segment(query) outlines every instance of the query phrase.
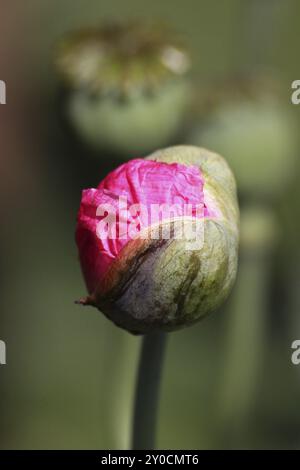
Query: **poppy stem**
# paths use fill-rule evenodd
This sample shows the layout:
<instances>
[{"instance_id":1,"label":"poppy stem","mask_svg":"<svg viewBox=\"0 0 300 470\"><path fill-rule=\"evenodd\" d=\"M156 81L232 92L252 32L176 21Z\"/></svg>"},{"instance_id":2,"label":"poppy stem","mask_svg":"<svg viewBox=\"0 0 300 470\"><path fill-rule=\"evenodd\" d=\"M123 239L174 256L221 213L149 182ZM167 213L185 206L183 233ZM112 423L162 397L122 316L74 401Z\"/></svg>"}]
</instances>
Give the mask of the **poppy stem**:
<instances>
[{"instance_id":1,"label":"poppy stem","mask_svg":"<svg viewBox=\"0 0 300 470\"><path fill-rule=\"evenodd\" d=\"M141 352L138 370L134 406L133 423L132 446L134 450L142 449L147 450L152 450L155 446L155 437L160 387L164 356L166 345L166 333L162 332L156 332L145 335L142 340Z\"/></svg>"}]
</instances>

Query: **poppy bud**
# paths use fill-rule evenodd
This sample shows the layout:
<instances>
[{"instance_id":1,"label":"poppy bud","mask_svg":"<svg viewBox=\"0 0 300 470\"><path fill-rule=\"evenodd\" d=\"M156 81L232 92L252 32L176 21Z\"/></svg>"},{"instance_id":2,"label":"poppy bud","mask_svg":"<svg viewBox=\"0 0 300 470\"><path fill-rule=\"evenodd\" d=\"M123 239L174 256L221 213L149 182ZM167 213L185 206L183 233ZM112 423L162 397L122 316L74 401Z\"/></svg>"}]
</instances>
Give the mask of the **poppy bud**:
<instances>
[{"instance_id":1,"label":"poppy bud","mask_svg":"<svg viewBox=\"0 0 300 470\"><path fill-rule=\"evenodd\" d=\"M158 24L132 22L105 24L95 29L73 32L62 39L57 50L56 63L57 69L68 92L66 107L66 113L77 133L83 140L96 149L105 149L126 156L132 152L145 152L158 146L164 145L174 137L182 123L189 99L189 82L186 77L190 64L189 56L186 49L172 32Z\"/></svg>"},{"instance_id":2,"label":"poppy bud","mask_svg":"<svg viewBox=\"0 0 300 470\"><path fill-rule=\"evenodd\" d=\"M119 326L134 333L147 333L153 330L174 330L194 323L219 306L227 296L235 279L237 264L238 232L238 212L235 181L232 172L222 157L207 150L190 146L177 146L158 151L143 159L131 160L110 173L96 188L83 191L77 226L76 237L82 268L89 293L88 297L78 302L95 306Z\"/></svg>"}]
</instances>

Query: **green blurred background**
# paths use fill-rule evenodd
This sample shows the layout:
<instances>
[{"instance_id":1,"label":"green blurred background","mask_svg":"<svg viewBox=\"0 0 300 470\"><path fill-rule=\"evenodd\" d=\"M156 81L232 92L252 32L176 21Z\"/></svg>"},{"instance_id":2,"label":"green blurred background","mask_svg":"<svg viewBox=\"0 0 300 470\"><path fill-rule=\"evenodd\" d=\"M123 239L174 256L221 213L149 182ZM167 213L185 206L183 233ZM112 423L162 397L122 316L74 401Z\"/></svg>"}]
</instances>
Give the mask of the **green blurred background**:
<instances>
[{"instance_id":1,"label":"green blurred background","mask_svg":"<svg viewBox=\"0 0 300 470\"><path fill-rule=\"evenodd\" d=\"M291 82L299 78L298 50L300 3L296 0L169 0L165 1L75 0L13 0L1 4L0 63L0 78L7 82L7 105L0 108L0 212L1 218L0 251L1 273L0 299L1 309L0 338L7 344L7 365L0 368L0 448L5 449L57 449L128 448L132 400L140 340L118 329L94 309L82 309L72 302L85 293L74 240L74 227L82 189L94 186L117 163L105 156L93 154L79 144L62 122L57 95L58 84L53 65L53 46L62 33L81 26L94 25L105 19L144 18L163 19L180 31L193 52L193 78L196 86L261 66L275 70L280 77L286 96L286 101L299 126L300 110L290 104ZM279 243L267 262L271 265L267 280L250 272L245 274L243 286L236 285L227 304L219 311L196 326L170 335L163 381L158 438L158 448L300 448L300 368L291 364L291 342L300 337L299 234L299 159L296 154L294 177L274 206L280 230ZM265 310L247 337L248 319L255 316L257 288L251 299L251 285L262 285ZM231 307L241 311L240 322L230 313ZM231 336L239 327L242 335ZM241 342L237 345L230 344L237 338Z\"/></svg>"}]
</instances>

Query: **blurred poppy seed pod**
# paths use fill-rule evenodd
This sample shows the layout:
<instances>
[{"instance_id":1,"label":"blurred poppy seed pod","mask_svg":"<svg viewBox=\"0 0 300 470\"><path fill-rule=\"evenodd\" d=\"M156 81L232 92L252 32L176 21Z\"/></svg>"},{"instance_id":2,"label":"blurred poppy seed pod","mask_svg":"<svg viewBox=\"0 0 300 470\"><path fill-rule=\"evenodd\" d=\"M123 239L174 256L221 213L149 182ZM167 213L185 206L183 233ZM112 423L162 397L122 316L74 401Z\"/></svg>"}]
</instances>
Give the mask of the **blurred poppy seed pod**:
<instances>
[{"instance_id":1,"label":"blurred poppy seed pod","mask_svg":"<svg viewBox=\"0 0 300 470\"><path fill-rule=\"evenodd\" d=\"M141 334L156 330L172 331L196 322L215 309L225 300L235 280L237 264L239 210L237 205L235 180L229 166L222 157L207 150L191 146L177 146L158 151L143 159L130 160L109 174L96 188L83 191L77 225L76 238L83 272L89 293L88 297L81 299L78 303L95 306L117 325L133 333ZM126 199L126 218L120 208L120 199ZM134 225L134 236L129 236L127 232L130 225ZM152 218L152 207L159 205L159 210ZM114 236L101 236L105 232ZM191 210L187 214L186 207Z\"/></svg>"},{"instance_id":2,"label":"blurred poppy seed pod","mask_svg":"<svg viewBox=\"0 0 300 470\"><path fill-rule=\"evenodd\" d=\"M201 106L204 111L200 118L201 122L190 137L190 141L196 145L201 142L201 144L213 148L225 157L234 171L241 194L249 199L264 200L272 200L281 195L294 172L297 147L297 136L294 119L285 103L279 83L265 76L257 76L244 79L234 80L208 91Z\"/></svg>"},{"instance_id":3,"label":"blurred poppy seed pod","mask_svg":"<svg viewBox=\"0 0 300 470\"><path fill-rule=\"evenodd\" d=\"M93 30L75 32L68 35L59 44L56 56L56 67L69 92L67 107L67 114L79 136L89 144L96 148L102 148L125 155L147 151L166 144L174 137L183 121L190 94L190 86L187 78L190 62L187 50L167 28L157 24L132 23L110 23Z\"/></svg>"}]
</instances>

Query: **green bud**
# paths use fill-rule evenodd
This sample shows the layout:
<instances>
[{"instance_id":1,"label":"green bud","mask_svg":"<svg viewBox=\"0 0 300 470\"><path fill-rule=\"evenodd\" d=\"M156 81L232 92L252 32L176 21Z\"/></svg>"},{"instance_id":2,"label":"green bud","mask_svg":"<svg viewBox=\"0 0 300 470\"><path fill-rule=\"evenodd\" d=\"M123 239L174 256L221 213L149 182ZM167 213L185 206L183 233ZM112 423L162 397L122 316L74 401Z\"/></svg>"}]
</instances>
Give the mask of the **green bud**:
<instances>
[{"instance_id":1,"label":"green bud","mask_svg":"<svg viewBox=\"0 0 300 470\"><path fill-rule=\"evenodd\" d=\"M113 265L109 275L92 296L81 302L95 305L119 326L135 333L147 333L153 330L161 330L172 331L195 323L221 305L229 293L236 277L238 250L238 225L239 213L237 204L235 180L232 173L224 159L220 156L207 150L190 146L180 146L158 151L150 155L147 159L168 163L180 163L188 166L193 165L199 168L204 179L204 200L214 213L200 219L204 232L203 245L196 249L187 249L188 237L176 240L177 221L173 222L172 230L170 239L134 239L128 242L120 257ZM188 221L192 228L194 221Z\"/></svg>"}]
</instances>

